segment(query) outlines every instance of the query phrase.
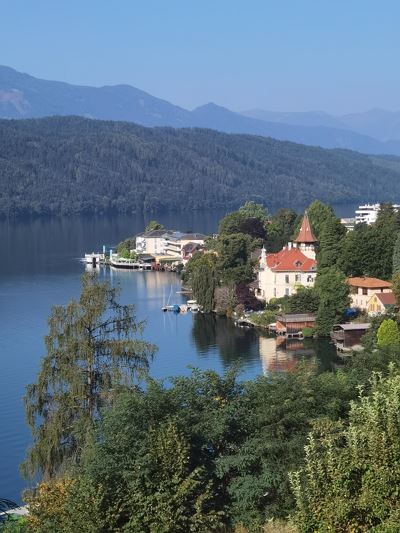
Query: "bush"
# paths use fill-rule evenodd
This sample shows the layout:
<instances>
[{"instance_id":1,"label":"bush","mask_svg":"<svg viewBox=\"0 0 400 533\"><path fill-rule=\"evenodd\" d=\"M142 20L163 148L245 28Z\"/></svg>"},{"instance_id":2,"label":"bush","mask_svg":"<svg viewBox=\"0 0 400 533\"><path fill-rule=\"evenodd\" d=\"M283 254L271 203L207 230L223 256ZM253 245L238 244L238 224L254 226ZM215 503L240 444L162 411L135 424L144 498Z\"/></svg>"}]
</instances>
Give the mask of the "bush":
<instances>
[{"instance_id":1,"label":"bush","mask_svg":"<svg viewBox=\"0 0 400 533\"><path fill-rule=\"evenodd\" d=\"M306 338L311 338L315 335L316 331L315 328L309 327L305 327L302 332L305 339Z\"/></svg>"}]
</instances>

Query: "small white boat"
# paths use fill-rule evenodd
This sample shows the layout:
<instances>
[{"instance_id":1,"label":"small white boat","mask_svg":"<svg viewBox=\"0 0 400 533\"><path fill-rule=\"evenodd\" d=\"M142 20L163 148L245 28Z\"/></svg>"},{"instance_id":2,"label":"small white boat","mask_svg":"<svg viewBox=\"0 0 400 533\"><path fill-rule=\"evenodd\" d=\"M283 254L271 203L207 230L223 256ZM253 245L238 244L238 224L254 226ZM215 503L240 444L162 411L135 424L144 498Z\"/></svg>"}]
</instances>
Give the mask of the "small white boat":
<instances>
[{"instance_id":1,"label":"small white boat","mask_svg":"<svg viewBox=\"0 0 400 533\"><path fill-rule=\"evenodd\" d=\"M187 306L188 310L191 310L192 312L196 312L200 310L200 306L197 302L196 300L187 300Z\"/></svg>"}]
</instances>

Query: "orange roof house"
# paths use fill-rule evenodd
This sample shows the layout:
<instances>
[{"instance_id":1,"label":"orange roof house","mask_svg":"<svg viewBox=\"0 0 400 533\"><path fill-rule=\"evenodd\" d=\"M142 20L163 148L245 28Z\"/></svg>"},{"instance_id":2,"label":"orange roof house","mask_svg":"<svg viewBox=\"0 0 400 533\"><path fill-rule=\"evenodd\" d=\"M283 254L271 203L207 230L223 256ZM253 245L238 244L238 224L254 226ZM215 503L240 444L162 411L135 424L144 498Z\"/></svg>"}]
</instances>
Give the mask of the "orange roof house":
<instances>
[{"instance_id":1,"label":"orange roof house","mask_svg":"<svg viewBox=\"0 0 400 533\"><path fill-rule=\"evenodd\" d=\"M368 303L373 294L384 294L391 293L391 283L387 281L371 277L352 277L345 280L350 287L351 306L368 312Z\"/></svg>"}]
</instances>

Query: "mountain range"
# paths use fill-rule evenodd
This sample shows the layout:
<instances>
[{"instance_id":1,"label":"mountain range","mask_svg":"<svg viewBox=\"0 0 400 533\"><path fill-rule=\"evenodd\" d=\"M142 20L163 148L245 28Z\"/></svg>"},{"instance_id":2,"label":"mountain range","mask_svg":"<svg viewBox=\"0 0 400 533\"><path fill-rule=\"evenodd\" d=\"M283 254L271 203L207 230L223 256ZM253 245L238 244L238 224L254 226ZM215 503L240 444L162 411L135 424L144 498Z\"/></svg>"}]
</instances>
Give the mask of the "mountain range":
<instances>
[{"instance_id":1,"label":"mountain range","mask_svg":"<svg viewBox=\"0 0 400 533\"><path fill-rule=\"evenodd\" d=\"M42 80L26 74L18 72L10 67L0 66L0 118L11 119L36 118L51 116L76 115L94 119L134 122L147 127L166 126L175 128L190 127L210 128L222 132L256 135L327 148L344 148L370 154L387 154L400 155L400 113L381 110L372 110L365 113L357 113L345 115L339 117L320 112L295 113L291 112L274 112L254 109L240 113L235 112L213 103L206 104L191 111L172 104L129 85L123 85L96 87L73 85L62 82Z\"/></svg>"}]
</instances>

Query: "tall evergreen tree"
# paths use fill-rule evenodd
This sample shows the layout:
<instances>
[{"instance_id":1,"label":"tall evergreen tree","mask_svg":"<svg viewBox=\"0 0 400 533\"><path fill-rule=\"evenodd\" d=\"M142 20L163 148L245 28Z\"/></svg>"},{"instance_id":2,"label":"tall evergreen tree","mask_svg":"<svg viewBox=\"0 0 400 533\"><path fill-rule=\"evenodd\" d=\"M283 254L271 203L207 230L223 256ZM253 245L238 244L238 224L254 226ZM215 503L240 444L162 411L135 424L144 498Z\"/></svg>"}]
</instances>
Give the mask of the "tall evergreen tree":
<instances>
[{"instance_id":1,"label":"tall evergreen tree","mask_svg":"<svg viewBox=\"0 0 400 533\"><path fill-rule=\"evenodd\" d=\"M340 257L342 246L342 240L346 233L346 229L337 217L333 216L329 216L326 220L322 227L319 242L318 265L318 269L335 266L337 264Z\"/></svg>"},{"instance_id":2,"label":"tall evergreen tree","mask_svg":"<svg viewBox=\"0 0 400 533\"><path fill-rule=\"evenodd\" d=\"M106 282L100 284L96 275L87 273L82 276L82 290L79 301L72 300L65 306L54 306L49 319L49 334L45 337L46 353L43 359L37 382L28 386L25 401L27 418L33 434L33 445L22 468L25 475L34 476L38 471L48 478L56 474L66 463L78 461L81 449L91 436L92 427L101 407L111 403L120 385L130 384L139 373L147 371L149 360L155 352L156 347L139 338L145 324L136 321L133 306L118 304L117 291Z\"/></svg>"},{"instance_id":3,"label":"tall evergreen tree","mask_svg":"<svg viewBox=\"0 0 400 533\"><path fill-rule=\"evenodd\" d=\"M316 324L318 334L322 336L328 336L335 322L340 321L346 308L349 304L349 288L345 281L345 277L341 271L334 267L330 267L323 270L318 274L315 285L315 289L319 297L319 304Z\"/></svg>"},{"instance_id":4,"label":"tall evergreen tree","mask_svg":"<svg viewBox=\"0 0 400 533\"><path fill-rule=\"evenodd\" d=\"M393 254L393 266L392 264L393 275L399 273L400 273L400 230L397 234L397 237L394 245Z\"/></svg>"},{"instance_id":5,"label":"tall evergreen tree","mask_svg":"<svg viewBox=\"0 0 400 533\"><path fill-rule=\"evenodd\" d=\"M371 230L371 238L369 242L370 256L368 275L379 278L390 279L392 275L393 261L393 255L398 232L400 227L398 214L393 208L391 204L382 204L376 221Z\"/></svg>"}]
</instances>

